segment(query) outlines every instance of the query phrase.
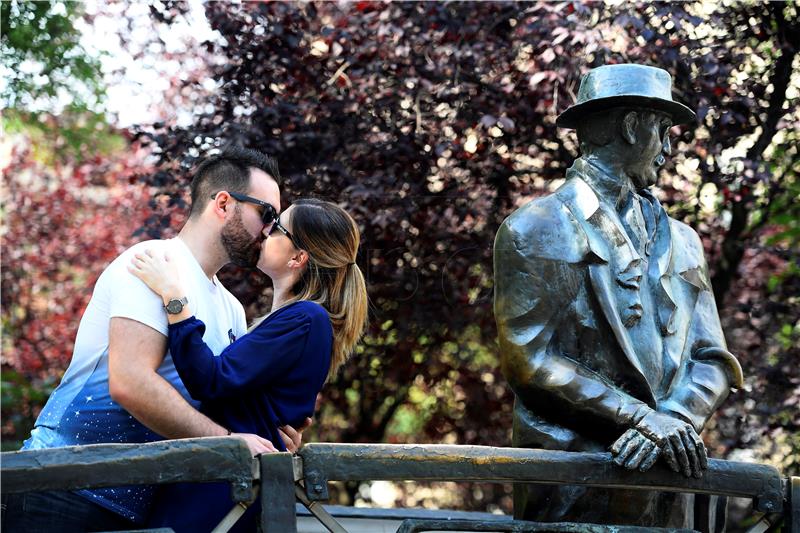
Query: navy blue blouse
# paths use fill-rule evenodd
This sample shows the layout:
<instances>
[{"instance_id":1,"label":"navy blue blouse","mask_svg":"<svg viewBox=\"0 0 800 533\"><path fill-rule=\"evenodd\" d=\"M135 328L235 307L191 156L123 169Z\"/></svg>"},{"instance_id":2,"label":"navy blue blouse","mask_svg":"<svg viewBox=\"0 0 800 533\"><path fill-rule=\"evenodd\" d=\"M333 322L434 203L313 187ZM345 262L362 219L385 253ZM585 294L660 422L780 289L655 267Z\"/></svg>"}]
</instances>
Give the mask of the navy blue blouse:
<instances>
[{"instance_id":1,"label":"navy blue blouse","mask_svg":"<svg viewBox=\"0 0 800 533\"><path fill-rule=\"evenodd\" d=\"M323 385L330 366L333 337L332 327L326 310L318 304L307 301L299 301L277 310L250 332L228 346L219 356L215 356L202 340L206 325L194 317L169 326L169 346L176 369L192 397L202 403L202 411L221 425L234 432L255 433L273 442L276 448L286 450L278 432L278 427L287 424L298 427L307 417L313 416L316 398Z\"/></svg>"},{"instance_id":2,"label":"navy blue blouse","mask_svg":"<svg viewBox=\"0 0 800 533\"><path fill-rule=\"evenodd\" d=\"M227 347L219 356L215 356L202 339L205 328L203 322L193 317L169 326L169 347L176 369L192 397L202 402L201 410L218 423L234 432L255 433L271 441L276 448L285 451L285 446L278 432L278 427L287 424L299 427L307 417L313 416L317 396L323 385L330 367L333 338L333 331L327 311L321 305L308 301L299 301L277 310L251 331ZM215 483L201 485L179 484L167 487L159 493L149 524L171 526L176 531L198 531L198 526L210 530L232 507L229 485ZM257 514L257 505L253 505L237 524L236 530L247 530Z\"/></svg>"}]
</instances>

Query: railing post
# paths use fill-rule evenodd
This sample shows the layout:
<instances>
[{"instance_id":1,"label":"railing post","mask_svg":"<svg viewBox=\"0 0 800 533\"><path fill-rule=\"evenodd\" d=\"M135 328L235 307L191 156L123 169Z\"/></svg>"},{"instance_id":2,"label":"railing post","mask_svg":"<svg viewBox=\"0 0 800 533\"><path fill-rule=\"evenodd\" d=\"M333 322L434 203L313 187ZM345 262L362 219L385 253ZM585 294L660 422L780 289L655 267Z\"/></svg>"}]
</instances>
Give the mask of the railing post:
<instances>
[{"instance_id":1,"label":"railing post","mask_svg":"<svg viewBox=\"0 0 800 533\"><path fill-rule=\"evenodd\" d=\"M261 489L260 494L262 510L261 523L263 533L297 533L297 525L295 503L294 472L292 455L288 453L271 453L260 456L261 468Z\"/></svg>"},{"instance_id":2,"label":"railing post","mask_svg":"<svg viewBox=\"0 0 800 533\"><path fill-rule=\"evenodd\" d=\"M787 507L785 515L786 525L785 531L789 533L800 533L800 477L792 476L787 479L787 490L788 496Z\"/></svg>"}]
</instances>

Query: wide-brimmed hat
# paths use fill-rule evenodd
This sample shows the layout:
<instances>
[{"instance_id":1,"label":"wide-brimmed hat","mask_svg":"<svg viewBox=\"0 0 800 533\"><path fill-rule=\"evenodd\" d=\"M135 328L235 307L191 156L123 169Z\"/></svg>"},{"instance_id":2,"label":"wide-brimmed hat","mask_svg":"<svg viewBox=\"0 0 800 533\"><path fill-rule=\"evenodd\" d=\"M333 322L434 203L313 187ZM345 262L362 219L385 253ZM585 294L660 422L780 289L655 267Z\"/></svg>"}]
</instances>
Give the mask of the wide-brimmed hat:
<instances>
[{"instance_id":1,"label":"wide-brimmed hat","mask_svg":"<svg viewBox=\"0 0 800 533\"><path fill-rule=\"evenodd\" d=\"M596 112L617 107L639 107L661 111L671 115L674 124L686 123L694 120L695 114L689 107L672 100L672 80L670 74L661 68L634 64L618 64L602 66L591 70L582 77L576 103L558 116L556 122L557 126L565 128L576 128L581 118Z\"/></svg>"}]
</instances>

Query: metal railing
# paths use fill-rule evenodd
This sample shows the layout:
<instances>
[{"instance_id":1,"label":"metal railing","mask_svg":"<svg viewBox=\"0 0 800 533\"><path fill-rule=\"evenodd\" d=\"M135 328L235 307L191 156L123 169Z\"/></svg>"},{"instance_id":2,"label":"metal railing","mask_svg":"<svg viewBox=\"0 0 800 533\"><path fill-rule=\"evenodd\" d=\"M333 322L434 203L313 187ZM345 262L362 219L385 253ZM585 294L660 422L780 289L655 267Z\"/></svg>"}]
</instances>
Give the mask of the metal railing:
<instances>
[{"instance_id":1,"label":"metal railing","mask_svg":"<svg viewBox=\"0 0 800 533\"><path fill-rule=\"evenodd\" d=\"M658 466L644 473L622 469L612 462L610 454L456 445L308 444L296 455L285 453L266 454L254 459L243 441L229 436L165 441L143 444L104 444L2 453L0 457L2 472L0 480L2 493L108 487L128 485L223 481L231 484L232 511L214 531L226 531L250 503L261 497L261 527L264 532L295 533L297 529L295 504L298 500L332 532L346 531L320 504L328 498L328 482L366 480L519 482L552 485L562 484L663 491L751 498L754 511L763 513L764 524L783 522L784 531L800 532L800 477L784 478L776 468L766 465L710 459L706 473L701 479L687 478ZM425 531L424 525L418 520L403 526L408 531ZM507 531L539 531L520 524Z\"/></svg>"}]
</instances>

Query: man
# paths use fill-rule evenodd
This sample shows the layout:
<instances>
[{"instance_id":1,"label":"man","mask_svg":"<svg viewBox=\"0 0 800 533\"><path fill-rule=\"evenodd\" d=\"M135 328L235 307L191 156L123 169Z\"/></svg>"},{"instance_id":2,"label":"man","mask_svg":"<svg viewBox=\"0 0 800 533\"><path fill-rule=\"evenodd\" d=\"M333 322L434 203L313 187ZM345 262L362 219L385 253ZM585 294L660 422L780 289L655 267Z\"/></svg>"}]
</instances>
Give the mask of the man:
<instances>
[{"instance_id":1,"label":"man","mask_svg":"<svg viewBox=\"0 0 800 533\"><path fill-rule=\"evenodd\" d=\"M671 76L661 69L637 65L610 65L591 70L581 81L577 102L557 118L559 127L576 128L582 155L567 172L567 181L554 193L530 202L512 214L500 227L495 241L495 308L503 370L516 395L513 436L513 446L575 451L611 451L616 463L630 469L648 470L659 458L682 475L701 477L707 454L698 433L732 388L741 386L741 368L726 346L712 294L701 242L693 229L669 217L648 187L657 183L657 174L670 152L669 126L694 119L694 112L671 99ZM563 487L520 486L515 489L515 516L531 520L572 521L650 526L692 527L691 498L676 494Z\"/></svg>"},{"instance_id":2,"label":"man","mask_svg":"<svg viewBox=\"0 0 800 533\"><path fill-rule=\"evenodd\" d=\"M116 258L100 276L79 327L71 363L57 389L52 393L23 449L36 449L83 444L122 442L146 442L163 439L229 435L230 431L200 413L180 380L167 349L167 321L163 301L128 270L133 254L149 249L167 251L181 263L194 313L208 325L203 339L216 354L247 331L243 306L220 284L215 273L228 262L251 268L258 261L265 225L272 223L280 209L279 174L276 161L256 151L233 147L200 163L191 185L191 213L177 238L137 244ZM144 520L152 497L152 486L13 495L8 499L3 525L11 531L75 531L129 529ZM245 440L254 454L275 451L273 443L256 435L235 434ZM284 439L291 452L299 446L299 433L286 426ZM167 312L180 312L186 301L175 301L166 306Z\"/></svg>"}]
</instances>

